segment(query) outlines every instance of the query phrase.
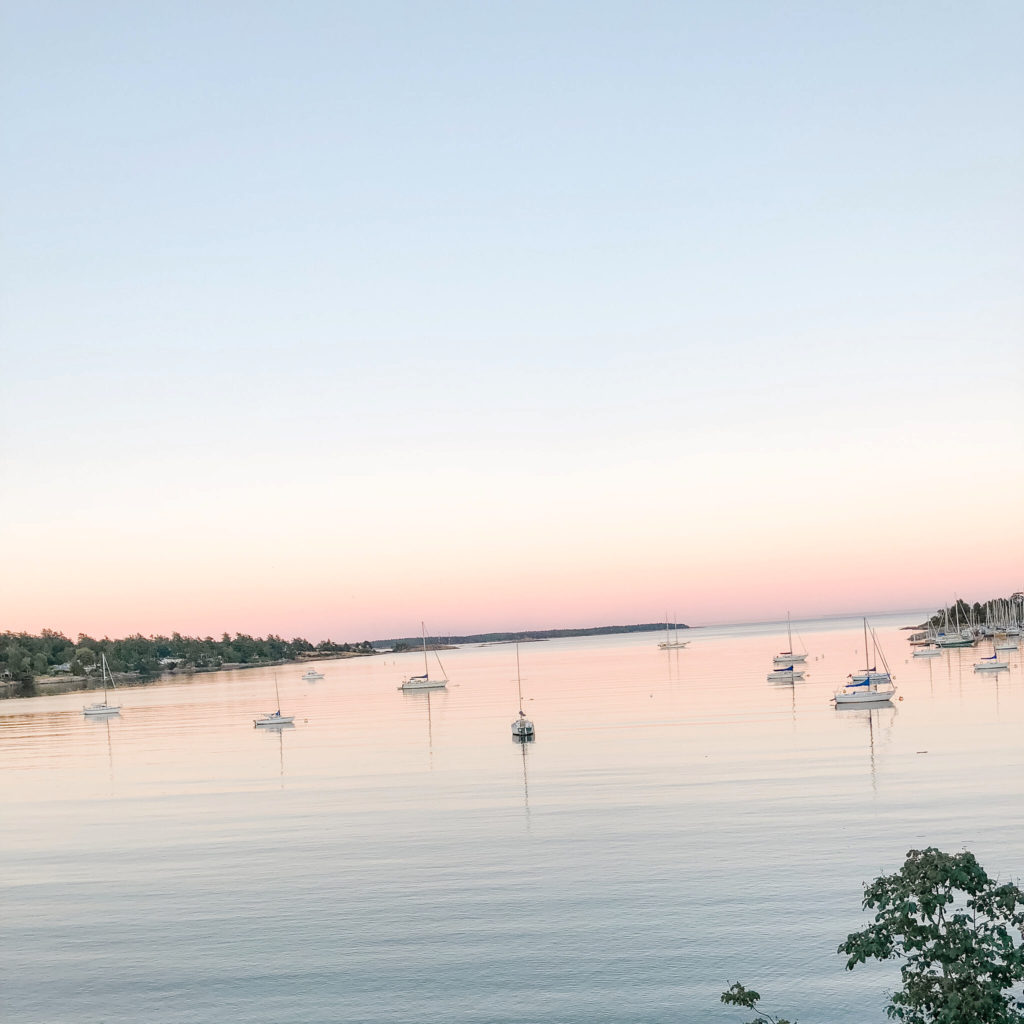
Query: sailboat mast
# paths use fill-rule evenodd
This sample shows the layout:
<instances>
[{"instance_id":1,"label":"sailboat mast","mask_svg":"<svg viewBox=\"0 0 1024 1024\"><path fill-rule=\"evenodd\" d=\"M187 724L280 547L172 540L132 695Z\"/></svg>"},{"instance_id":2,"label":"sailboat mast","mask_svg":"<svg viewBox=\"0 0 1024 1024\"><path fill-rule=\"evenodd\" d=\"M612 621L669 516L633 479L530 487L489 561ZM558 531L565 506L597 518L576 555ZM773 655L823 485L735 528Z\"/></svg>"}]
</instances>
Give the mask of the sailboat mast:
<instances>
[{"instance_id":1,"label":"sailboat mast","mask_svg":"<svg viewBox=\"0 0 1024 1024\"><path fill-rule=\"evenodd\" d=\"M864 635L865 657L865 668L870 674L870 667L868 651L868 641L866 617L863 619Z\"/></svg>"},{"instance_id":2,"label":"sailboat mast","mask_svg":"<svg viewBox=\"0 0 1024 1024\"><path fill-rule=\"evenodd\" d=\"M423 621L421 621L421 630L423 638L424 671L424 675L429 675L427 652L427 646L425 632L425 625Z\"/></svg>"},{"instance_id":3,"label":"sailboat mast","mask_svg":"<svg viewBox=\"0 0 1024 1024\"><path fill-rule=\"evenodd\" d=\"M793 652L790 612L787 610L787 625L788 647L788 651L791 655Z\"/></svg>"},{"instance_id":4,"label":"sailboat mast","mask_svg":"<svg viewBox=\"0 0 1024 1024\"><path fill-rule=\"evenodd\" d=\"M520 669L519 646L518 640L516 643L517 678L517 686L519 701L519 707L521 713L522 711L522 704L521 681Z\"/></svg>"},{"instance_id":5,"label":"sailboat mast","mask_svg":"<svg viewBox=\"0 0 1024 1024\"><path fill-rule=\"evenodd\" d=\"M278 686L278 681L276 673L274 673L275 694L277 701L277 710L280 715L281 705Z\"/></svg>"}]
</instances>

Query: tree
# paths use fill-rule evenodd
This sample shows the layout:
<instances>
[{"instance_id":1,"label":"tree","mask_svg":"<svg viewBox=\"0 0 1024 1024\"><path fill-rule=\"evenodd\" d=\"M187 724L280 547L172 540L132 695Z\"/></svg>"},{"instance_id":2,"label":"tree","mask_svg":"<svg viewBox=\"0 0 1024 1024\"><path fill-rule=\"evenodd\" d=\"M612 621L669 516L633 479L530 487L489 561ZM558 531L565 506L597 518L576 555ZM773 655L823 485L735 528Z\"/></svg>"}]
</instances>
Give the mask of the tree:
<instances>
[{"instance_id":1,"label":"tree","mask_svg":"<svg viewBox=\"0 0 1024 1024\"><path fill-rule=\"evenodd\" d=\"M751 989L746 989L741 983L733 983L721 996L721 1001L727 1004L739 1006L753 1010L757 1016L748 1024L791 1024L787 1020L773 1016L757 1009L757 1004L761 998L758 992Z\"/></svg>"},{"instance_id":2,"label":"tree","mask_svg":"<svg viewBox=\"0 0 1024 1024\"><path fill-rule=\"evenodd\" d=\"M909 851L900 872L879 877L865 887L863 909L876 911L874 923L862 931L850 934L837 950L848 956L846 967L850 970L869 959L903 958L901 990L893 993L887 1011L890 1018L912 1024L1021 1024L1024 1020L1024 1002L1009 991L1024 978L1024 945L1019 941L1024 924L1024 892L1014 884L995 885L969 851L951 855L932 847Z\"/></svg>"}]
</instances>

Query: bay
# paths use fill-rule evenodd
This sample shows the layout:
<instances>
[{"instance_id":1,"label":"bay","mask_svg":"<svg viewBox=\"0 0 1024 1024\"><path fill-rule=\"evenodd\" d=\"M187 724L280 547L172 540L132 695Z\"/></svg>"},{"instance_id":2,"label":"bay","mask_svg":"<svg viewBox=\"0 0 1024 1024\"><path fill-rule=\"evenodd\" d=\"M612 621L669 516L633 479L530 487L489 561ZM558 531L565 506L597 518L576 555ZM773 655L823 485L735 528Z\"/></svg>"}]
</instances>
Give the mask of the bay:
<instances>
[{"instance_id":1,"label":"bay","mask_svg":"<svg viewBox=\"0 0 1024 1024\"><path fill-rule=\"evenodd\" d=\"M863 882L898 867L911 847L970 848L993 876L1018 879L1024 867L1024 838L1019 827L1024 699L1019 651L1007 673L975 674L971 665L988 648L948 650L938 659L913 659L903 627L924 613L872 617L902 698L889 708L836 710L828 699L847 674L865 663L859 618L794 622L809 654L804 682L767 683L772 655L785 646L784 622L691 629L686 650L660 652L656 634L629 634L522 644L524 706L538 728L536 742L518 746L509 735L517 705L515 651L511 645L470 646L442 653L448 690L405 694L395 688L420 662L416 653L318 663L325 679L307 683L302 665L201 675L118 691L123 715L106 721L84 718L82 693L0 703L0 882L4 1020L12 1024L152 1021L181 1022L598 1022L739 1021L717 997L735 979L760 990L766 1008L803 1022L883 1022L885 990L899 983L896 964L871 964L846 973L835 946L868 921L860 907ZM253 718L275 707L274 674L295 728L254 729Z\"/></svg>"}]
</instances>

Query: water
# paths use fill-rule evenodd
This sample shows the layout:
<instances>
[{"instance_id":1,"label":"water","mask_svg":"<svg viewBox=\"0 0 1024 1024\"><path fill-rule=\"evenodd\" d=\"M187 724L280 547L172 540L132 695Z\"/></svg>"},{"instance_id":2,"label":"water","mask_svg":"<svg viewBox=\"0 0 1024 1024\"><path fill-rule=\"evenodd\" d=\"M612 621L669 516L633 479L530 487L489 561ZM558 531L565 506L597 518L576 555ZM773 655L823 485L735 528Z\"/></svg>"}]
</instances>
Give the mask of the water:
<instances>
[{"instance_id":1,"label":"water","mask_svg":"<svg viewBox=\"0 0 1024 1024\"><path fill-rule=\"evenodd\" d=\"M745 1015L719 1004L720 992L737 979L761 991L765 1008L809 1023L882 1024L885 990L899 983L895 964L872 964L847 973L834 950L850 931L863 927L862 882L898 867L910 847L970 848L991 874L1013 879L1024 873L1024 838L1019 827L1024 706L1020 653L1012 652L1010 672L976 675L970 666L986 649L950 650L939 659L912 659L903 616L875 622L903 699L890 708L835 711L828 698L847 672L864 665L859 619L794 623L809 652L805 682L768 684L771 656L785 645L785 624L693 629L686 650L662 653L652 633L522 644L523 691L538 739L523 748L509 736L517 705L513 646L468 647L442 654L450 689L409 695L395 686L418 663L416 654L320 663L323 681L305 683L300 666L278 668L282 708L297 717L294 729L254 730L251 719L275 707L272 671L228 672L118 692L124 714L109 721L84 718L82 693L0 703L2 1011L7 1024L295 1022L595 1022L742 1021Z\"/></svg>"}]
</instances>

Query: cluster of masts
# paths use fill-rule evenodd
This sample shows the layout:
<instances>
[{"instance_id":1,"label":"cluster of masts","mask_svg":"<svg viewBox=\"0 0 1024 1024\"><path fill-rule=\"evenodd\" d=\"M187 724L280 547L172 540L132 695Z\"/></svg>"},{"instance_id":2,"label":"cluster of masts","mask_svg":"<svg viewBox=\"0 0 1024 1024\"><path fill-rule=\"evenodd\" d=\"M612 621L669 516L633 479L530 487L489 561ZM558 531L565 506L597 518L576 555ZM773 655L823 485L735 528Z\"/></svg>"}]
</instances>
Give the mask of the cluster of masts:
<instances>
[{"instance_id":1,"label":"cluster of masts","mask_svg":"<svg viewBox=\"0 0 1024 1024\"><path fill-rule=\"evenodd\" d=\"M973 612L968 616L968 621L961 622L959 600L954 604L952 621L947 607L944 611L942 625L930 624L925 632L913 634L909 642L923 649L915 652L915 657L935 656L934 649L973 647L983 640L992 640L996 651L1011 651L1017 649L1017 639L1022 634L1021 606L1012 600L989 601L983 608L983 622L975 622Z\"/></svg>"},{"instance_id":2,"label":"cluster of masts","mask_svg":"<svg viewBox=\"0 0 1024 1024\"><path fill-rule=\"evenodd\" d=\"M1021 634L1021 604L1011 599L987 602L982 611L983 623L975 622L972 610L966 623L960 622L960 600L955 601L951 622L948 608L944 610L942 625L930 624L925 632L911 635L910 641L916 648L912 657L919 658L939 657L944 649L974 647L983 641L992 641L992 655L981 657L973 666L975 671L996 671L1009 669L1009 663L1001 654L1018 650L1018 639Z\"/></svg>"},{"instance_id":3,"label":"cluster of masts","mask_svg":"<svg viewBox=\"0 0 1024 1024\"><path fill-rule=\"evenodd\" d=\"M849 674L845 684L833 693L832 702L837 706L886 704L891 701L896 692L891 673L879 646L874 629L869 626L865 617L863 621L864 634L865 668ZM794 648L790 615L787 611L787 649L773 657L773 667L766 677L769 682L793 682L805 679L804 664L807 658L807 651L798 651ZM868 641L869 631L871 639L870 647ZM877 669L880 663L883 670Z\"/></svg>"}]
</instances>

